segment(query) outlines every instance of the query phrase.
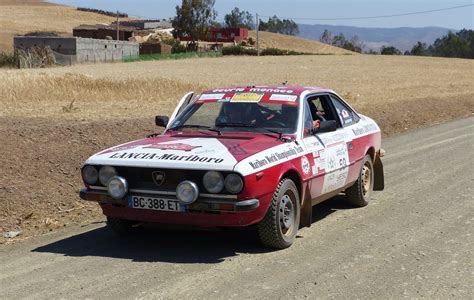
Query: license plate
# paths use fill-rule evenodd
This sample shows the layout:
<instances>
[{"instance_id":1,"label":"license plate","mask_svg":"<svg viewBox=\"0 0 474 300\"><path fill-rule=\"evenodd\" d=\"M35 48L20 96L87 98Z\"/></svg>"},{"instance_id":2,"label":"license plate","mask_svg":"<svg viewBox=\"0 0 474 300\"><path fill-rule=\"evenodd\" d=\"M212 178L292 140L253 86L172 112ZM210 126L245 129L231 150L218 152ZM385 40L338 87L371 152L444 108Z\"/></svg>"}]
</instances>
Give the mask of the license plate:
<instances>
[{"instance_id":1,"label":"license plate","mask_svg":"<svg viewBox=\"0 0 474 300\"><path fill-rule=\"evenodd\" d=\"M143 196L128 196L128 207L132 208L141 209L154 210L161 211L184 212L184 206L180 204L179 200L173 199L168 199L158 198Z\"/></svg>"}]
</instances>

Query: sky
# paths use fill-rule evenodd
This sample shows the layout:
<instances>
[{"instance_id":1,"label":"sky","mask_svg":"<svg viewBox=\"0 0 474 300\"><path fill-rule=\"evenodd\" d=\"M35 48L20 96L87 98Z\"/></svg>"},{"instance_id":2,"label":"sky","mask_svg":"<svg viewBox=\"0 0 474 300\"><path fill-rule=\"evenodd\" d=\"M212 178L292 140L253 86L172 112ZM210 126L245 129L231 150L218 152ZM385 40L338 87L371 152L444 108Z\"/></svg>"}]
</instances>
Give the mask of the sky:
<instances>
[{"instance_id":1,"label":"sky","mask_svg":"<svg viewBox=\"0 0 474 300\"><path fill-rule=\"evenodd\" d=\"M390 28L399 27L419 27L438 26L457 30L462 28L473 29L474 23L474 6L450 10L407 16L358 20L320 20L324 19L369 17L384 15L400 14L439 9L464 5L474 4L474 0L397 0L322 0L318 1L304 0L242 0L238 1L228 0L216 0L215 8L218 13L218 21L222 21L225 15L235 7L263 16L264 21L269 16L276 15L281 18L287 18L294 19L296 23L310 24L345 25L349 26ZM70 0L49 0L53 2L79 7L85 7L124 12L132 16L151 19L167 19L175 15L175 7L181 4L181 0Z\"/></svg>"}]
</instances>

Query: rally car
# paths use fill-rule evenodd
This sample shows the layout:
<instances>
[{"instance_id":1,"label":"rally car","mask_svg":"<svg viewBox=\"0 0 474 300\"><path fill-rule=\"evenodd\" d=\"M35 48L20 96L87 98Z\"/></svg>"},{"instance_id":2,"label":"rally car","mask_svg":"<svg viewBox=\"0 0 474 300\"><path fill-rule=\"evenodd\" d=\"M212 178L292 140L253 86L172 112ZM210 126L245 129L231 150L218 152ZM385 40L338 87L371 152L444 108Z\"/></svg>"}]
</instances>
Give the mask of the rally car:
<instances>
[{"instance_id":1,"label":"rally car","mask_svg":"<svg viewBox=\"0 0 474 300\"><path fill-rule=\"evenodd\" d=\"M146 138L109 148L90 157L82 168L82 176L85 186L80 192L80 197L85 200L98 202L107 218L107 225L119 234L130 233L141 223L181 224L202 227L241 227L255 225L261 242L268 247L285 248L292 244L299 228L312 225L312 206L341 193L345 194L349 202L358 207L367 205L373 190L383 190L384 183L380 129L372 119L358 113L332 90L313 87L267 86L250 86L246 87L212 89L196 96L192 93L185 94L171 116L156 116L156 126L164 127L163 133L150 135Z\"/></svg>"}]
</instances>

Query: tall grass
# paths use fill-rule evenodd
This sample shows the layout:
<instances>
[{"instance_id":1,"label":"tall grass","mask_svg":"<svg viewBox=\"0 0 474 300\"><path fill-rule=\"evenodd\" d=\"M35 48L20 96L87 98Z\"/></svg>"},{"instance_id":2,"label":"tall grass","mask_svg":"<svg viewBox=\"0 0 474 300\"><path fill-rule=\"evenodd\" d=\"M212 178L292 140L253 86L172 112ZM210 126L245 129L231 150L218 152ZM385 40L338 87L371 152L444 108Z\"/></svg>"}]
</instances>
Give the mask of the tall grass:
<instances>
[{"instance_id":1,"label":"tall grass","mask_svg":"<svg viewBox=\"0 0 474 300\"><path fill-rule=\"evenodd\" d=\"M158 54L143 54L138 57L125 58L124 61L127 62L141 61L164 60L173 60L193 58L217 57L222 57L222 52L182 52L184 53Z\"/></svg>"},{"instance_id":2,"label":"tall grass","mask_svg":"<svg viewBox=\"0 0 474 300\"><path fill-rule=\"evenodd\" d=\"M0 52L0 67L5 67L14 68L18 67L19 62L19 58L17 53L15 52L10 53L4 52Z\"/></svg>"}]
</instances>

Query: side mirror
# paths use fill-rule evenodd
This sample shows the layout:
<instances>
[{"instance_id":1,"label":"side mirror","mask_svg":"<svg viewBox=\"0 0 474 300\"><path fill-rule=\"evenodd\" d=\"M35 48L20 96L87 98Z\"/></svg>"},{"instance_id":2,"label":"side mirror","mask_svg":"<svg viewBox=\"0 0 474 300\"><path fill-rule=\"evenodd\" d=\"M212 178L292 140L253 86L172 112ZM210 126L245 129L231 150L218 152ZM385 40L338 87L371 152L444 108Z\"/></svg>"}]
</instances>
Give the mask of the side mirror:
<instances>
[{"instance_id":1,"label":"side mirror","mask_svg":"<svg viewBox=\"0 0 474 300\"><path fill-rule=\"evenodd\" d=\"M156 126L161 127L167 127L169 121L169 117L165 116L156 116L155 118L155 122Z\"/></svg>"},{"instance_id":2,"label":"side mirror","mask_svg":"<svg viewBox=\"0 0 474 300\"><path fill-rule=\"evenodd\" d=\"M314 128L313 130L313 134L329 132L336 131L337 129L337 122L334 120L330 120L326 121L321 121L320 124L319 128Z\"/></svg>"}]
</instances>

